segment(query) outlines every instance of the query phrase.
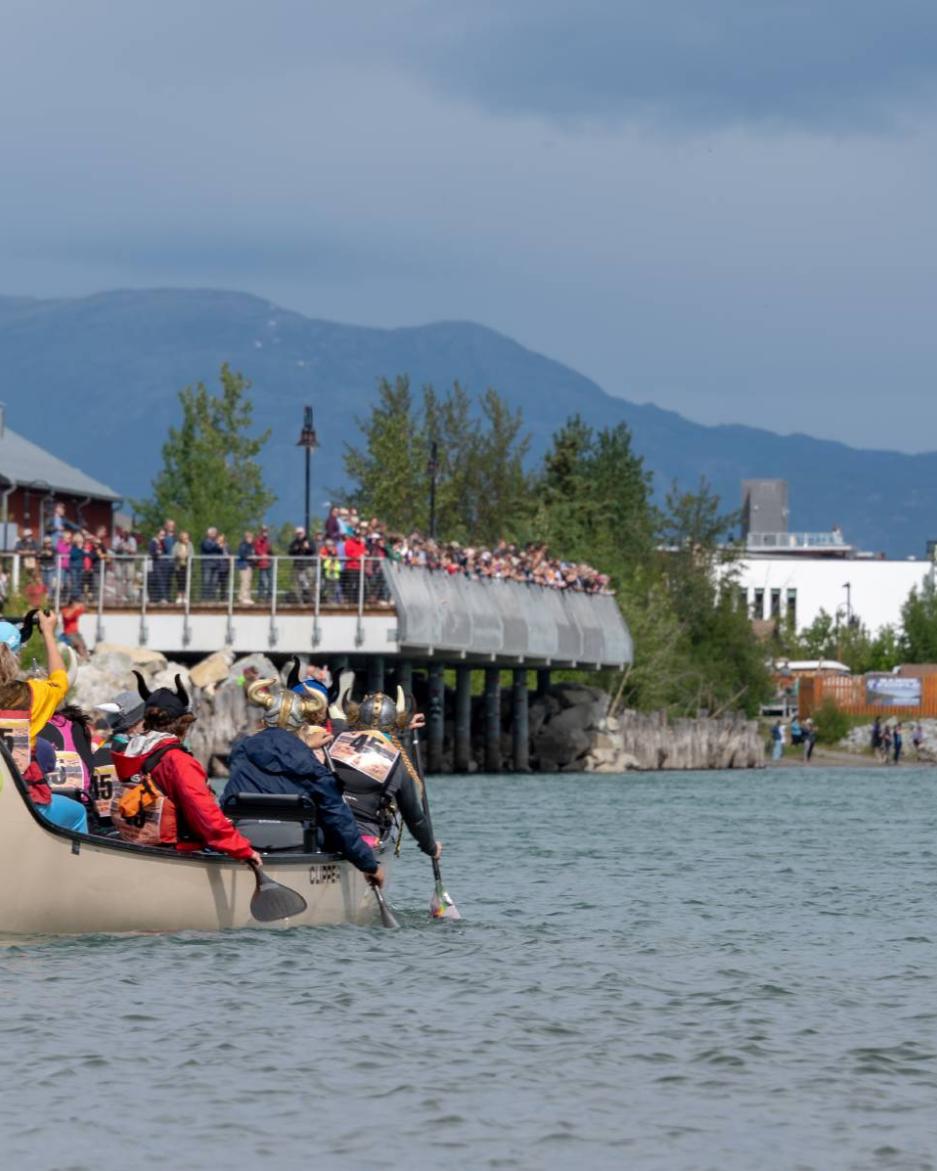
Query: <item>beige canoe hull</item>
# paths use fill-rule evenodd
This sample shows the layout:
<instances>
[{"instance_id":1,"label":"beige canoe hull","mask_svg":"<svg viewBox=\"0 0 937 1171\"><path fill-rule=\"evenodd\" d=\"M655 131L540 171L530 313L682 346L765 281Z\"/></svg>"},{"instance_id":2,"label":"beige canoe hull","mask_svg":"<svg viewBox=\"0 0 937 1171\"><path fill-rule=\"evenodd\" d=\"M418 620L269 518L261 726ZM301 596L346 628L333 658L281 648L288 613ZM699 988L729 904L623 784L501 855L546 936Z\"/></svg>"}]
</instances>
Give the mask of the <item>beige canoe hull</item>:
<instances>
[{"instance_id":1,"label":"beige canoe hull","mask_svg":"<svg viewBox=\"0 0 937 1171\"><path fill-rule=\"evenodd\" d=\"M376 898L363 874L346 861L327 855L269 859L266 869L270 877L300 892L309 905L302 915L272 924L260 924L250 915L250 901L256 887L252 872L243 864L224 858L184 857L171 852L139 850L102 838L74 835L51 828L35 813L14 777L7 754L1 754L0 765L0 934L61 934L210 931L249 927L323 926L344 923L373 923L377 918ZM386 871L389 851L381 861Z\"/></svg>"}]
</instances>

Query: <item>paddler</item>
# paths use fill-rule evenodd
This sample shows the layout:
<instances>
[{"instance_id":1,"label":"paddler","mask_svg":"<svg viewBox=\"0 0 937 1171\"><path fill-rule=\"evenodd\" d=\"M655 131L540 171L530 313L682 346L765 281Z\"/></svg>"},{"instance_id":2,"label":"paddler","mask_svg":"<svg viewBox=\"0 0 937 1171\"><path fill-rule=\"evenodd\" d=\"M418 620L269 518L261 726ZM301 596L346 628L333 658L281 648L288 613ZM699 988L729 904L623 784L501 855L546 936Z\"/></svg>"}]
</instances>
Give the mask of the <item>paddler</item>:
<instances>
[{"instance_id":1,"label":"paddler","mask_svg":"<svg viewBox=\"0 0 937 1171\"><path fill-rule=\"evenodd\" d=\"M344 796L367 842L379 840L390 826L395 811L399 811L408 829L426 855L436 860L442 855L442 844L436 840L423 791L423 782L411 756L407 731L423 724L422 717L412 715L402 688L397 687L396 699L379 692L366 695L359 705L340 702L332 705L330 712L335 737L327 750L332 767L342 786Z\"/></svg>"},{"instance_id":2,"label":"paddler","mask_svg":"<svg viewBox=\"0 0 937 1171\"><path fill-rule=\"evenodd\" d=\"M35 747L38 734L65 699L69 688L69 681L61 651L55 637L57 616L48 612L31 611L19 625L0 620L0 710L7 712L22 712L28 718L30 759L24 778L28 784L34 807L48 820L61 827L86 833L88 828L86 812L82 804L58 793L53 796L46 780L46 769L36 760ZM48 674L46 678L21 679L18 652L31 635L34 625L38 625L45 646Z\"/></svg>"},{"instance_id":3,"label":"paddler","mask_svg":"<svg viewBox=\"0 0 937 1171\"><path fill-rule=\"evenodd\" d=\"M262 865L262 858L222 812L208 785L205 769L184 745L183 741L195 719L179 674L175 676L176 689L162 688L150 691L140 673L135 671L139 693L144 702L143 732L133 736L122 752L112 751L112 759L124 792L115 795L112 811L113 820L122 836L149 845L150 839L141 835L153 832L155 844L172 845L181 853L211 849L255 865ZM151 781L164 801L152 803L139 802L139 808L133 815L122 807L124 797L130 797L145 781ZM155 809L159 809L159 823L154 826L146 822Z\"/></svg>"},{"instance_id":4,"label":"paddler","mask_svg":"<svg viewBox=\"0 0 937 1171\"><path fill-rule=\"evenodd\" d=\"M302 695L280 685L278 679L256 679L247 686L248 700L264 709L264 729L236 744L231 754L229 779L221 798L222 806L237 793L298 794L309 797L315 805L317 823L324 830L326 848L340 853L362 871L374 886L384 886L384 873L371 848L363 841L352 813L344 802L333 775L316 755L331 738L321 724L328 706L325 696L318 687L309 686Z\"/></svg>"}]
</instances>

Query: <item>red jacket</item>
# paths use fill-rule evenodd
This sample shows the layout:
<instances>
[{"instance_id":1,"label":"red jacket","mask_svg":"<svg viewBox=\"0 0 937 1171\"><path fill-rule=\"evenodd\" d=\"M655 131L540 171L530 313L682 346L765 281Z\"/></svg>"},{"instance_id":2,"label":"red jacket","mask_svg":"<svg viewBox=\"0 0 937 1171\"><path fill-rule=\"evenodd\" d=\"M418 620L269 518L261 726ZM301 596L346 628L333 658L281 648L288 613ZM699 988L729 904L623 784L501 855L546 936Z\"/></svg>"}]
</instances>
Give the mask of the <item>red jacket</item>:
<instances>
[{"instance_id":1,"label":"red jacket","mask_svg":"<svg viewBox=\"0 0 937 1171\"><path fill-rule=\"evenodd\" d=\"M269 569L271 564L270 557L271 544L268 538L261 536L257 536L254 540L254 552L258 569Z\"/></svg>"},{"instance_id":2,"label":"red jacket","mask_svg":"<svg viewBox=\"0 0 937 1171\"><path fill-rule=\"evenodd\" d=\"M210 848L238 859L249 858L254 848L221 811L215 798L208 786L205 770L196 759L183 751L174 750L166 753L153 770L151 776L159 789L174 804L178 829L177 851L190 852ZM148 755L167 744L181 744L177 737L151 732L132 738L125 753L112 752L112 758L118 777L127 782L137 773Z\"/></svg>"},{"instance_id":3,"label":"red jacket","mask_svg":"<svg viewBox=\"0 0 937 1171\"><path fill-rule=\"evenodd\" d=\"M345 546L346 568L350 571L356 571L361 569L361 559L367 552L365 543L356 537L348 537L345 542Z\"/></svg>"}]
</instances>

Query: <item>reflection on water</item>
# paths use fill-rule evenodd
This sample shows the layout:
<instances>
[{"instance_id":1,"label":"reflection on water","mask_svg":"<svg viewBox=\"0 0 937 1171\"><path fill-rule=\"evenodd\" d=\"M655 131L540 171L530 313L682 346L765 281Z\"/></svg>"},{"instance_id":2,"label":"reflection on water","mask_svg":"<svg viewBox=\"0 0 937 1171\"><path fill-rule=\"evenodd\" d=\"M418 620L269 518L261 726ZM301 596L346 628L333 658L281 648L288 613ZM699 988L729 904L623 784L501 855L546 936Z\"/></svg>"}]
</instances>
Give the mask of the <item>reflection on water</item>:
<instances>
[{"instance_id":1,"label":"reflection on water","mask_svg":"<svg viewBox=\"0 0 937 1171\"><path fill-rule=\"evenodd\" d=\"M0 1032L5 1074L0 1110L4 1168L121 1171L128 1167L309 1168L413 1167L731 1169L937 1167L933 1103L937 1084L937 925L937 773L787 771L604 778L445 779L432 784L447 884L465 918L459 923L430 922L431 868L410 842L396 871L393 898L403 930L341 928L231 934L6 941L0 953Z\"/></svg>"}]
</instances>

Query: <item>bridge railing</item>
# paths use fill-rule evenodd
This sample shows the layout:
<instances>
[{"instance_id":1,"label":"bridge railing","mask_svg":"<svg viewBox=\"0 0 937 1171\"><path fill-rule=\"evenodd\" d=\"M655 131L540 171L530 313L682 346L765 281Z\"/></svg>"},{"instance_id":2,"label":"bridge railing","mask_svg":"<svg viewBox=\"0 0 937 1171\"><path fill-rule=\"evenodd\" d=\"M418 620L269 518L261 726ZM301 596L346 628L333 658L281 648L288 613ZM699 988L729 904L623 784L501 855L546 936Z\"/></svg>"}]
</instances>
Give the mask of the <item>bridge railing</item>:
<instances>
[{"instance_id":1,"label":"bridge railing","mask_svg":"<svg viewBox=\"0 0 937 1171\"><path fill-rule=\"evenodd\" d=\"M356 611L360 619L371 608L392 609L389 592L381 569L382 558L366 558L354 561L315 557L272 556L240 568L237 556L191 556L184 560L167 557L109 555L102 560L81 559L63 566L58 557L50 564L27 552L0 555L0 601L20 595L28 606L52 605L57 610L74 600L91 612L130 610L145 615L148 610L169 608L186 613L254 610L274 616L279 610L318 614L327 610Z\"/></svg>"},{"instance_id":2,"label":"bridge railing","mask_svg":"<svg viewBox=\"0 0 937 1171\"><path fill-rule=\"evenodd\" d=\"M66 566L21 553L0 555L0 570L16 609L49 605L58 610L75 600L86 609L83 624L93 623L94 641L105 641L106 629L130 628L142 646L148 643L149 623L161 615L178 615L176 623L158 622L163 638L178 638L186 648L209 630L233 644L236 638L259 638L272 647L278 643L278 622L306 618L314 647L330 632L357 648L366 644L368 623L391 617L397 645L433 654L437 650L464 656L504 657L560 664L614 665L632 661L632 639L614 598L509 581L469 579L376 558L342 562L325 557L273 556L239 568L237 556L192 556L183 561L160 557L111 555L96 562L82 560ZM336 622L319 621L334 614Z\"/></svg>"}]
</instances>

